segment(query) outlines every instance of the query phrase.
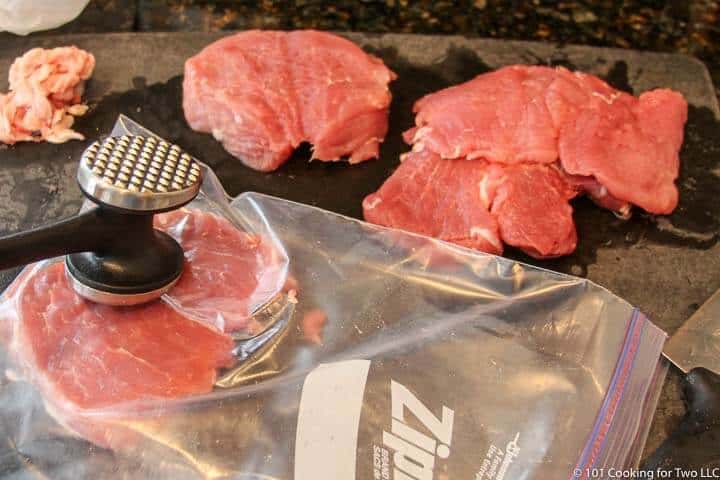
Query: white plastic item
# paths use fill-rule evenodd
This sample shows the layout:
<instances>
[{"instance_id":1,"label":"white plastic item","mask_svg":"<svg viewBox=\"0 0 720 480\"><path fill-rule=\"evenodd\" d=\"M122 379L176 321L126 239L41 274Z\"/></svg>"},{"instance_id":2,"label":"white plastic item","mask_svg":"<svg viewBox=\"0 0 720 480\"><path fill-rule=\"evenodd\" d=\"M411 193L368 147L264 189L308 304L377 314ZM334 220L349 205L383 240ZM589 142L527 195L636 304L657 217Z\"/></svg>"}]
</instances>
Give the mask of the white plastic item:
<instances>
[{"instance_id":1,"label":"white plastic item","mask_svg":"<svg viewBox=\"0 0 720 480\"><path fill-rule=\"evenodd\" d=\"M26 35L33 32L56 28L73 20L82 12L89 2L88 0L0 0L0 31L6 31L20 35Z\"/></svg>"}]
</instances>

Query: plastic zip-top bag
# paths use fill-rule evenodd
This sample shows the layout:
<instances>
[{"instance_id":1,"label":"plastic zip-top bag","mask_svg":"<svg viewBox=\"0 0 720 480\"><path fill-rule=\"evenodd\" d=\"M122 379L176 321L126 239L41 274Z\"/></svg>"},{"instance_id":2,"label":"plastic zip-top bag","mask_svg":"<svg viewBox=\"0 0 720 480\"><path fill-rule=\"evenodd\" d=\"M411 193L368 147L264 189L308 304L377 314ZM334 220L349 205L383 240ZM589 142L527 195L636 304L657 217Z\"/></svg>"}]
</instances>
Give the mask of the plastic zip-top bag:
<instances>
[{"instance_id":1,"label":"plastic zip-top bag","mask_svg":"<svg viewBox=\"0 0 720 480\"><path fill-rule=\"evenodd\" d=\"M186 264L183 280L162 299L144 306L123 309L90 304L68 289L60 261L48 261L27 267L4 294L0 317L3 332L2 371L8 373L0 386L0 475L9 478L176 478L357 480L384 479L407 480L463 479L490 480L588 478L589 468L627 468L637 466L666 370L659 358L666 335L629 304L593 283L415 235L368 224L313 207L254 193L229 199L211 170L205 168L201 195L183 210L160 218L157 223L185 246ZM152 134L123 116L112 134Z\"/></svg>"}]
</instances>

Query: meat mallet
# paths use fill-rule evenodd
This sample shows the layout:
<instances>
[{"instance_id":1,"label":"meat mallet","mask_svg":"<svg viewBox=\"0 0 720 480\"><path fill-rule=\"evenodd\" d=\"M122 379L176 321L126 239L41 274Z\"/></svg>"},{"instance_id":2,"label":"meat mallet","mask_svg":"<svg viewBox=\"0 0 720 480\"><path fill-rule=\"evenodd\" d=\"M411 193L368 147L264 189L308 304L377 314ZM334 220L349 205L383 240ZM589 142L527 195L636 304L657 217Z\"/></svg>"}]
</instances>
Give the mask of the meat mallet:
<instances>
[{"instance_id":1,"label":"meat mallet","mask_svg":"<svg viewBox=\"0 0 720 480\"><path fill-rule=\"evenodd\" d=\"M137 305L158 298L176 283L183 271L184 255L182 248L170 235L153 228L153 218L155 214L176 209L193 200L199 192L201 181L201 168L195 160L176 145L151 137L127 136L109 137L91 144L83 153L77 173L77 181L83 193L92 203L92 207L73 217L45 226L0 238L0 270L63 255L69 281L80 296L98 303L119 306Z\"/></svg>"}]
</instances>

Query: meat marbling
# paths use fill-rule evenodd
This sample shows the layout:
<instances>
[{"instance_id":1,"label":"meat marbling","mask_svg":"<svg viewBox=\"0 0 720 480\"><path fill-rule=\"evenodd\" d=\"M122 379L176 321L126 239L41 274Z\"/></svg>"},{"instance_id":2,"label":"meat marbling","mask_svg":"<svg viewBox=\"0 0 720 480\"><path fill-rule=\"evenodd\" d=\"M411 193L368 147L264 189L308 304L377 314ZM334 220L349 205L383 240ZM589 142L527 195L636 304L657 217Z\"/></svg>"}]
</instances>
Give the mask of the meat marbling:
<instances>
[{"instance_id":1,"label":"meat marbling","mask_svg":"<svg viewBox=\"0 0 720 480\"><path fill-rule=\"evenodd\" d=\"M226 219L193 208L156 215L156 225L179 240L186 252L185 270L179 282L163 299L138 307L113 307L92 303L78 296L69 284L61 262L38 264L25 270L4 294L0 303L0 339L9 344L20 373L41 391L49 413L76 434L99 445L116 449L135 445L138 435L124 425L133 419L133 401L161 401L212 392L218 368L232 366L234 342L225 331L254 331L251 316L254 309L281 290L286 281L286 261L268 241L235 228ZM124 406L123 414L117 413L117 406Z\"/></svg>"},{"instance_id":2,"label":"meat marbling","mask_svg":"<svg viewBox=\"0 0 720 480\"><path fill-rule=\"evenodd\" d=\"M558 68L516 65L483 74L470 81L425 96L415 103L416 125L403 134L413 151L378 191L365 198L363 205L365 219L371 222L424 234L492 253L502 253L502 242L518 247L533 257L544 258L569 254L575 249L577 238L569 200L579 193L585 193L597 204L627 219L634 204L652 213L668 214L677 206L678 194L674 183L679 171L679 155L688 108L681 94L663 88L634 96L616 90L595 76Z\"/></svg>"},{"instance_id":3,"label":"meat marbling","mask_svg":"<svg viewBox=\"0 0 720 480\"><path fill-rule=\"evenodd\" d=\"M615 197L636 205L651 213L670 214L678 204L678 190L674 183L679 173L679 152L683 138L683 127L687 118L687 105L681 94L668 90L656 90L642 94L638 99L622 93L609 103L599 99L594 100L592 108L582 110L576 117L561 128L559 147L560 161L564 169L570 174L592 176Z\"/></svg>"},{"instance_id":4,"label":"meat marbling","mask_svg":"<svg viewBox=\"0 0 720 480\"><path fill-rule=\"evenodd\" d=\"M286 280L287 265L280 253L271 241L257 234L245 232L235 227L228 220L213 214L197 210L181 209L155 216L155 226L173 236L183 247L185 254L185 266L183 274L178 282L162 299L186 314L226 332L258 333L259 326L252 319L253 312L281 291Z\"/></svg>"},{"instance_id":5,"label":"meat marbling","mask_svg":"<svg viewBox=\"0 0 720 480\"><path fill-rule=\"evenodd\" d=\"M687 104L681 94L665 89L653 90L636 97L617 90L598 78L581 72L571 72L561 67L510 66L479 76L468 82L427 95L415 103L416 126L405 134L415 150L430 149L444 158L478 158L497 163L552 163L558 160L568 174L593 177L617 200L637 205L650 213L668 214L677 206L678 194L674 184L679 168L679 151L683 138L683 128L687 118Z\"/></svg>"},{"instance_id":6,"label":"meat marbling","mask_svg":"<svg viewBox=\"0 0 720 480\"><path fill-rule=\"evenodd\" d=\"M497 220L502 240L507 244L517 247L536 258L551 258L571 253L576 249L577 235L572 216L572 208L568 201L579 193L565 180L563 173L553 166L537 164L529 164L506 166L490 163L486 189L493 193L489 211Z\"/></svg>"},{"instance_id":7,"label":"meat marbling","mask_svg":"<svg viewBox=\"0 0 720 480\"><path fill-rule=\"evenodd\" d=\"M95 304L79 297L68 283L62 262L40 267L27 278L17 300L19 314L15 324L12 345L14 354L26 375L41 391L53 414L63 423L80 435L102 446L113 446L117 440L112 438L116 430L92 421L92 417L85 418L83 412L141 399L168 399L212 391L217 368L231 365L233 342L230 337L201 323L188 319L160 300L141 307L121 308Z\"/></svg>"},{"instance_id":8,"label":"meat marbling","mask_svg":"<svg viewBox=\"0 0 720 480\"><path fill-rule=\"evenodd\" d=\"M395 172L381 187L378 191L366 197L363 202L364 218L370 222L430 236L471 248L498 254L502 253L503 247L496 221L484 206L489 200L483 197L482 185L487 173L485 162L461 159L443 160L438 155L428 151L409 153Z\"/></svg>"},{"instance_id":9,"label":"meat marbling","mask_svg":"<svg viewBox=\"0 0 720 480\"><path fill-rule=\"evenodd\" d=\"M479 76L465 83L430 94L417 101L414 106L416 127L409 139L416 150L427 149L437 153L443 158L480 158L492 162L499 162L508 164L526 162L551 163L557 161L557 132L546 104L538 100L553 81L553 70L543 67L509 67Z\"/></svg>"},{"instance_id":10,"label":"meat marbling","mask_svg":"<svg viewBox=\"0 0 720 480\"><path fill-rule=\"evenodd\" d=\"M366 197L363 203L364 216L369 222L435 237L456 244L500 255L503 250L503 242L520 248L535 258L548 258L566 254L574 250L577 239L569 202L577 193L555 166L532 164L504 165L465 159L443 159L430 151L408 153L400 166L378 191Z\"/></svg>"},{"instance_id":11,"label":"meat marbling","mask_svg":"<svg viewBox=\"0 0 720 480\"><path fill-rule=\"evenodd\" d=\"M335 161L347 156L351 163L360 162L377 156L388 127L387 118L391 96L387 85L396 76L380 60L368 54L351 42L333 34L308 30L287 32L267 31L247 31L224 38L208 46L186 62L183 89L183 107L186 119L193 129L213 134L228 151L250 167L262 171L272 171L282 165L301 142L306 141L313 145L313 159Z\"/></svg>"}]
</instances>

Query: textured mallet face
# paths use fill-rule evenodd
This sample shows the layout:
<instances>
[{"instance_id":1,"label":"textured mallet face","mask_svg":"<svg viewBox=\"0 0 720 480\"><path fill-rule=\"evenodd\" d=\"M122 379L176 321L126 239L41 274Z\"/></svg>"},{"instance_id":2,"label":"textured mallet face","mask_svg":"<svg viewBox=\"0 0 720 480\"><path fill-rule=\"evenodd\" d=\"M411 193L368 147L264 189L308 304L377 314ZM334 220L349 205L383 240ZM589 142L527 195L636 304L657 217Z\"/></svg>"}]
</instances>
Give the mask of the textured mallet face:
<instances>
[{"instance_id":1,"label":"textured mallet face","mask_svg":"<svg viewBox=\"0 0 720 480\"><path fill-rule=\"evenodd\" d=\"M178 146L152 137L132 136L127 135L119 137L109 137L101 141L96 141L86 149L82 156L78 179L81 187L90 195L107 204L129 209L150 210L154 208L168 208L192 198L197 193L201 179L201 170L198 163Z\"/></svg>"},{"instance_id":2,"label":"textured mallet face","mask_svg":"<svg viewBox=\"0 0 720 480\"><path fill-rule=\"evenodd\" d=\"M189 188L200 181L200 168L190 155L184 152L176 145L151 137L127 136L110 137L101 142L95 142L84 152L83 161L100 180L109 185L135 192L164 193Z\"/></svg>"}]
</instances>

